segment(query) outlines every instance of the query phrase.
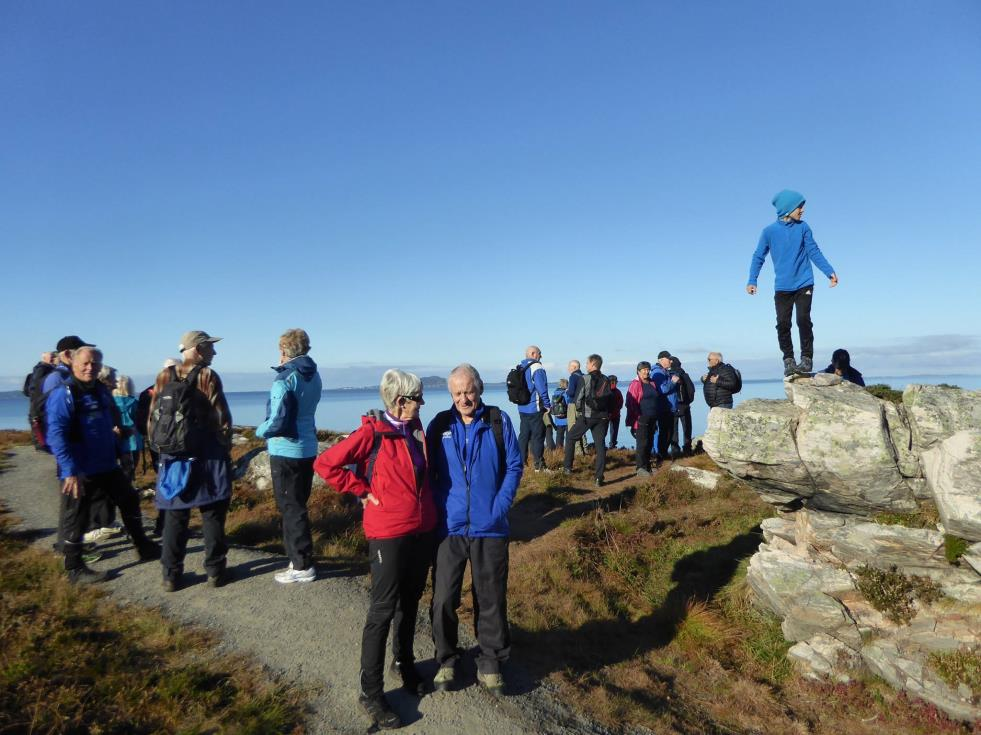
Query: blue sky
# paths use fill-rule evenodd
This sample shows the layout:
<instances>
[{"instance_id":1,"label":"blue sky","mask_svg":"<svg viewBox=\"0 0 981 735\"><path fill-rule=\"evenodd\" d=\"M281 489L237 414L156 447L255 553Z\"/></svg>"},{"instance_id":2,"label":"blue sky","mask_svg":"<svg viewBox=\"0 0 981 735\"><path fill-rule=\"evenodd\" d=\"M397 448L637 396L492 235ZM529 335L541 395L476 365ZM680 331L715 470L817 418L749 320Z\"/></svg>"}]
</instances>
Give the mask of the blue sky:
<instances>
[{"instance_id":1,"label":"blue sky","mask_svg":"<svg viewBox=\"0 0 981 735\"><path fill-rule=\"evenodd\" d=\"M466 359L499 380L529 342L541 345L548 365L599 351L617 372L665 348L698 365L716 348L753 378L780 374L769 262L752 299L744 291L749 260L761 230L775 216L769 200L781 187L800 189L808 199L806 218L842 283L830 291L819 272L814 308L817 363L844 345L859 368L870 374L981 372L978 197L981 192L981 4L974 2L827 2L776 7L773 3L401 2L117 2L81 3L8 0L0 5L0 238L3 245L0 312L8 349L0 356L0 387L11 387L61 335L75 333L104 347L107 362L130 374L147 375L175 351L181 332L196 327L224 337L214 366L241 386L266 383L281 331L297 325L309 330L328 385L364 384L390 365L437 373Z\"/></svg>"}]
</instances>

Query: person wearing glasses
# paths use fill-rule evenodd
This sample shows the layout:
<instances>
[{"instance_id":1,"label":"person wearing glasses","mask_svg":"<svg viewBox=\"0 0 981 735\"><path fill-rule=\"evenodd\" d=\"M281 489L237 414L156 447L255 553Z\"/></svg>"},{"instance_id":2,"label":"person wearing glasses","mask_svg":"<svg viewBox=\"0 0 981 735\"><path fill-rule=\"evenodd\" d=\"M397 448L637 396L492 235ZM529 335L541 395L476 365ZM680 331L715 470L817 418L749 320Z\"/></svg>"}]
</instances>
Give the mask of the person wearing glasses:
<instances>
[{"instance_id":1,"label":"person wearing glasses","mask_svg":"<svg viewBox=\"0 0 981 735\"><path fill-rule=\"evenodd\" d=\"M401 720L383 697L385 644L391 626L394 621L393 667L401 678L404 689L421 696L427 689L415 667L413 647L417 609L425 586L435 546L436 509L429 480L425 436L419 416L420 407L424 404L422 382L416 375L391 368L383 375L379 389L385 411L372 410L362 417L362 425L342 441L323 452L314 463L314 470L335 490L356 495L364 506L363 525L367 539L371 578L370 602L362 637L359 702L379 728L400 728Z\"/></svg>"}]
</instances>

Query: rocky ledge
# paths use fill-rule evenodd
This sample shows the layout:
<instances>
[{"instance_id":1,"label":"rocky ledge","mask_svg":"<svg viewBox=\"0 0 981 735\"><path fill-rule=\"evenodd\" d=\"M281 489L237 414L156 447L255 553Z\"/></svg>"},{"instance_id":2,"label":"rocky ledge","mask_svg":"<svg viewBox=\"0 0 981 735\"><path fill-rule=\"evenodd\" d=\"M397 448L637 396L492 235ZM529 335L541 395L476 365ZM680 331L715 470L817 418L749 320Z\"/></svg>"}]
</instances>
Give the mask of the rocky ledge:
<instances>
[{"instance_id":1,"label":"rocky ledge","mask_svg":"<svg viewBox=\"0 0 981 735\"><path fill-rule=\"evenodd\" d=\"M785 637L794 643L788 655L806 676L846 681L868 670L895 686L932 703L958 720L981 720L981 689L976 681L981 658L981 392L913 384L904 391L901 405L881 400L834 375L818 374L812 378L796 377L785 382L787 400L749 400L732 410L712 409L703 447L720 467L754 487L765 500L777 506L777 516L762 523L764 541L749 564L748 579L756 603L780 616Z\"/></svg>"}]
</instances>

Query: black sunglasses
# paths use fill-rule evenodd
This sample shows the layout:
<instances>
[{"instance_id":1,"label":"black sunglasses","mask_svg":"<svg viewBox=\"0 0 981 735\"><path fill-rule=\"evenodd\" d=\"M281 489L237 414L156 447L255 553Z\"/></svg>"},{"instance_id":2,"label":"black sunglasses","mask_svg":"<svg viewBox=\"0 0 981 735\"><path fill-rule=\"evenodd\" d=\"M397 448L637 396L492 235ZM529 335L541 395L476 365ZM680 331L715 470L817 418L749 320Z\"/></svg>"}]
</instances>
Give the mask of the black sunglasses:
<instances>
[{"instance_id":1,"label":"black sunglasses","mask_svg":"<svg viewBox=\"0 0 981 735\"><path fill-rule=\"evenodd\" d=\"M420 393L420 395L406 395L400 396L401 398L412 401L418 403L423 403L423 397Z\"/></svg>"}]
</instances>

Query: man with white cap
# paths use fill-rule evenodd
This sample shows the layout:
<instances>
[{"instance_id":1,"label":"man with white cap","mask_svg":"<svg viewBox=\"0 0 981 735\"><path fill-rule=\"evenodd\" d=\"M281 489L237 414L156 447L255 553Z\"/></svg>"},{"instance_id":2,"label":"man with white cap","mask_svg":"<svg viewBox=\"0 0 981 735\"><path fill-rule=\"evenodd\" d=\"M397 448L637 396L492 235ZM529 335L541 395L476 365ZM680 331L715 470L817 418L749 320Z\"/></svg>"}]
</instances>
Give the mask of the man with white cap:
<instances>
[{"instance_id":1,"label":"man with white cap","mask_svg":"<svg viewBox=\"0 0 981 735\"><path fill-rule=\"evenodd\" d=\"M224 527L231 494L231 467L229 454L232 420L220 378L209 366L216 354L214 343L221 339L198 329L184 334L179 345L183 363L163 369L156 378L150 410L148 436L160 453L156 506L166 512L162 558L164 590L172 591L180 588L187 543L191 508L198 508L201 514L205 548L204 564L210 587L221 587L227 580L226 564L227 546Z\"/></svg>"}]
</instances>

